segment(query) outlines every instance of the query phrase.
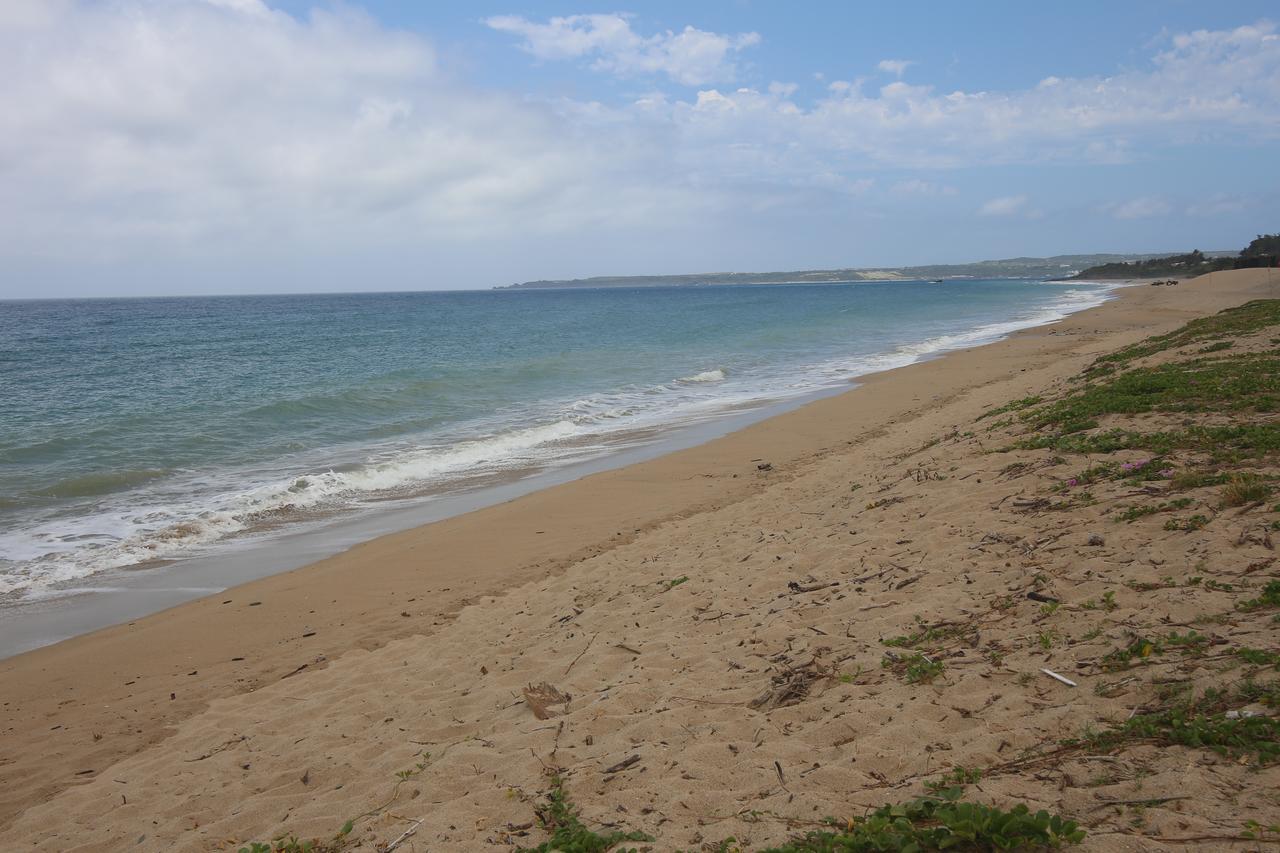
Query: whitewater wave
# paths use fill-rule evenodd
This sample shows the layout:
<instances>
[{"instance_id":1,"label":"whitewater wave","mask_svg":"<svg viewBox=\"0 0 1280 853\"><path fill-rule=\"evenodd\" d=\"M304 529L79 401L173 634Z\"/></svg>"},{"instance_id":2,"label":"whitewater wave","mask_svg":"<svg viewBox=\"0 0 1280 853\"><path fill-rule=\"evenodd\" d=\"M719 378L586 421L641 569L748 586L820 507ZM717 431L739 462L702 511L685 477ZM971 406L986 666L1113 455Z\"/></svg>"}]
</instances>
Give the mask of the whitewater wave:
<instances>
[{"instance_id":1,"label":"whitewater wave","mask_svg":"<svg viewBox=\"0 0 1280 853\"><path fill-rule=\"evenodd\" d=\"M677 382L690 384L723 382L727 377L726 372L722 369L714 369L701 372L694 375L678 379Z\"/></svg>"}]
</instances>

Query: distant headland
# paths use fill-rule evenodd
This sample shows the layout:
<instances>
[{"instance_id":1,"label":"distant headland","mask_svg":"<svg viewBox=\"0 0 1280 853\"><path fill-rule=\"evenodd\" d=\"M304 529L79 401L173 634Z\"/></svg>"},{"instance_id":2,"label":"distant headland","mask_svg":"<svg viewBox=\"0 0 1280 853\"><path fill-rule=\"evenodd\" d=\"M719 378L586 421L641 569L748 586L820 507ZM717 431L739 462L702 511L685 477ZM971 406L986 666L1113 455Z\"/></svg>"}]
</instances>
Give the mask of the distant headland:
<instances>
[{"instance_id":1,"label":"distant headland","mask_svg":"<svg viewBox=\"0 0 1280 853\"><path fill-rule=\"evenodd\" d=\"M1165 253L1060 255L1049 257L1023 257L967 263L895 267L819 269L767 272L721 272L671 275L605 276L575 279L530 281L494 288L501 289L617 288L702 286L737 284L771 285L963 278L1067 278L1087 269L1107 265L1126 265L1169 256ZM1208 256L1235 256L1234 251L1204 253Z\"/></svg>"},{"instance_id":2,"label":"distant headland","mask_svg":"<svg viewBox=\"0 0 1280 853\"><path fill-rule=\"evenodd\" d=\"M1275 266L1280 255L1280 234L1259 235L1237 254L1232 252L1202 252L1196 249L1189 253L1119 262L1108 262L1082 270L1073 277L1081 280L1151 278L1179 276L1188 278L1224 270Z\"/></svg>"}]
</instances>

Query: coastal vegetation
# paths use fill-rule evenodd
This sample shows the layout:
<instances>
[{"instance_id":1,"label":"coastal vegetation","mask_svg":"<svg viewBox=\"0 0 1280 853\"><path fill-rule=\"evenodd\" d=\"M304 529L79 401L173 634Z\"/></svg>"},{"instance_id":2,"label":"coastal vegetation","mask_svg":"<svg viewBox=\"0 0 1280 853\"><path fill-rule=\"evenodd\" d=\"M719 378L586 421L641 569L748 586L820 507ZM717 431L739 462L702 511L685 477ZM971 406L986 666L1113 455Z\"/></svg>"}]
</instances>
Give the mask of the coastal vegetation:
<instances>
[{"instance_id":1,"label":"coastal vegetation","mask_svg":"<svg viewBox=\"0 0 1280 853\"><path fill-rule=\"evenodd\" d=\"M1188 278L1216 271L1263 266L1274 266L1280 254L1280 234L1260 235L1235 257L1216 253L1208 255L1198 250L1183 254L1141 259L1112 261L1091 266L1076 274L1073 278L1090 280L1105 279L1137 279L1171 277Z\"/></svg>"},{"instance_id":2,"label":"coastal vegetation","mask_svg":"<svg viewBox=\"0 0 1280 853\"><path fill-rule=\"evenodd\" d=\"M1080 843L1086 834L1075 822L1042 810L1032 813L1025 804L1019 803L1009 810L963 800L963 788L954 786L933 796L925 796L903 804L885 805L865 817L847 820L839 829L811 831L802 838L780 847L770 848L764 853L836 853L840 851L904 851L1052 849Z\"/></svg>"},{"instance_id":3,"label":"coastal vegetation","mask_svg":"<svg viewBox=\"0 0 1280 853\"><path fill-rule=\"evenodd\" d=\"M1197 249L1189 253L1128 262L1112 262L1087 268L1076 274L1074 278L1090 280L1103 279L1135 279L1174 276L1188 278L1216 271L1234 268L1234 259L1230 257L1209 257Z\"/></svg>"}]
</instances>

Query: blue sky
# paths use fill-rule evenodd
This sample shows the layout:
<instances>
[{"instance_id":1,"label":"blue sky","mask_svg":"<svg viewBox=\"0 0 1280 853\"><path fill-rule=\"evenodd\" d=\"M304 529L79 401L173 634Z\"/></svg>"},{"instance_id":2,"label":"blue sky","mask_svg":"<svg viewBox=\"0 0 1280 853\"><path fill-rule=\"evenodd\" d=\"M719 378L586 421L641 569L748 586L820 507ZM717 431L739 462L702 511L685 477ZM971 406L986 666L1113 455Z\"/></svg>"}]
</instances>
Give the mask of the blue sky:
<instances>
[{"instance_id":1,"label":"blue sky","mask_svg":"<svg viewBox=\"0 0 1280 853\"><path fill-rule=\"evenodd\" d=\"M437 289L589 275L896 265L1057 253L1239 248L1257 232L1280 230L1280 17L1268 3L641 3L605 8L574 4L313 3L308 0L7 0L0 16L0 150L0 296Z\"/></svg>"}]
</instances>

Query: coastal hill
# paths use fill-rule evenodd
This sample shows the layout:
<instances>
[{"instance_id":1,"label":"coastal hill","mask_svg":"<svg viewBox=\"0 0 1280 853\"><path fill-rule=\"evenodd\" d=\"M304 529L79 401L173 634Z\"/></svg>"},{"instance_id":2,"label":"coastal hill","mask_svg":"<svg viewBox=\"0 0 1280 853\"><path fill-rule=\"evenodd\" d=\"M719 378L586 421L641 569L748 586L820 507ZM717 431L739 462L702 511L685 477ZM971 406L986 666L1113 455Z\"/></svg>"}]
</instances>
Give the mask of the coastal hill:
<instances>
[{"instance_id":1,"label":"coastal hill","mask_svg":"<svg viewBox=\"0 0 1280 853\"><path fill-rule=\"evenodd\" d=\"M948 278L1035 278L1068 277L1088 268L1109 264L1126 264L1165 257L1169 253L1127 254L1059 255L1045 258L1023 257L967 263L875 268L850 268L747 273L731 272L643 276L605 276L577 279L528 281L494 289L530 289L699 286L733 284L802 284L858 281L909 280ZM1235 252L1209 252L1211 256L1235 255Z\"/></svg>"},{"instance_id":2,"label":"coastal hill","mask_svg":"<svg viewBox=\"0 0 1280 853\"><path fill-rule=\"evenodd\" d=\"M1126 261L1108 262L1085 269L1072 278L1089 280L1102 279L1155 278L1168 276L1193 277L1223 270L1274 266L1280 253L1280 234L1258 236L1238 254L1223 252L1204 253L1196 250L1186 254Z\"/></svg>"}]
</instances>

